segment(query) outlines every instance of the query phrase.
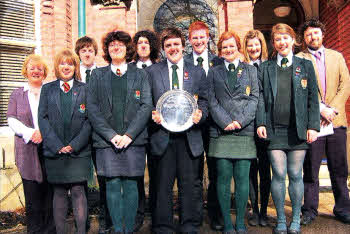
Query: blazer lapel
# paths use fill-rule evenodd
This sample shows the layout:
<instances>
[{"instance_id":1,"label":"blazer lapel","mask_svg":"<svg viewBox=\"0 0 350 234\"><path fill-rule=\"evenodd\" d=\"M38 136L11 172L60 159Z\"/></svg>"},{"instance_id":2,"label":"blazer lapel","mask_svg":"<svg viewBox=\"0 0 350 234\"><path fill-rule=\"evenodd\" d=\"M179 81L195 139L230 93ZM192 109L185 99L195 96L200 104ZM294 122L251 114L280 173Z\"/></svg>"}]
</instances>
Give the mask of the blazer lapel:
<instances>
[{"instance_id":1,"label":"blazer lapel","mask_svg":"<svg viewBox=\"0 0 350 234\"><path fill-rule=\"evenodd\" d=\"M270 83L272 90L274 102L275 102L277 91L277 65L276 60L271 60L269 65L268 68L268 74Z\"/></svg>"},{"instance_id":2,"label":"blazer lapel","mask_svg":"<svg viewBox=\"0 0 350 234\"><path fill-rule=\"evenodd\" d=\"M54 98L56 102L57 108L59 111L60 115L62 115L61 108L60 95L61 89L60 84L60 80L57 80L56 83L58 84L55 84L59 87L52 90L53 99Z\"/></svg>"},{"instance_id":3,"label":"blazer lapel","mask_svg":"<svg viewBox=\"0 0 350 234\"><path fill-rule=\"evenodd\" d=\"M136 78L136 67L128 65L127 72L127 93L126 104L127 104L131 97L133 89L132 89L134 82Z\"/></svg>"},{"instance_id":4,"label":"blazer lapel","mask_svg":"<svg viewBox=\"0 0 350 234\"><path fill-rule=\"evenodd\" d=\"M322 101L323 99L322 95L324 91L319 77L319 73L317 67L316 61L312 54L307 50L305 51L306 57L306 58L310 60L312 62L314 69L317 81L319 93L319 95L321 99ZM326 69L326 73L327 71L329 69ZM325 55L326 57L326 52ZM327 63L326 64L327 66Z\"/></svg>"},{"instance_id":5,"label":"blazer lapel","mask_svg":"<svg viewBox=\"0 0 350 234\"><path fill-rule=\"evenodd\" d=\"M223 64L218 66L218 72L220 77L223 81L225 85L225 88L231 97L232 97L232 95L230 90L228 81L229 77L228 76L228 72L226 68L225 64Z\"/></svg>"},{"instance_id":6,"label":"blazer lapel","mask_svg":"<svg viewBox=\"0 0 350 234\"><path fill-rule=\"evenodd\" d=\"M332 60L332 56L328 53L328 49L325 49L324 51L325 55L325 59L326 73L326 93L325 97L323 101L327 103L328 103L327 96L327 90L331 90L331 87L330 87L332 84L330 78L334 76L331 73L333 70L331 66L334 64ZM318 71L317 74L317 79L319 83L320 90L322 90L321 92L323 93L322 86L320 83L318 76Z\"/></svg>"},{"instance_id":7,"label":"blazer lapel","mask_svg":"<svg viewBox=\"0 0 350 234\"><path fill-rule=\"evenodd\" d=\"M112 95L111 78L112 73L111 66L110 64L108 67L108 72L106 72L104 76L105 82L105 89L108 99L110 106L111 110L112 108Z\"/></svg>"},{"instance_id":8,"label":"blazer lapel","mask_svg":"<svg viewBox=\"0 0 350 234\"><path fill-rule=\"evenodd\" d=\"M190 93L192 93L192 79L190 71L188 67L189 64L185 61L184 60L183 76L183 90L185 90L189 92ZM186 78L186 74L187 72L187 76Z\"/></svg>"},{"instance_id":9,"label":"blazer lapel","mask_svg":"<svg viewBox=\"0 0 350 234\"><path fill-rule=\"evenodd\" d=\"M162 66L160 73L161 71L161 77L163 81L164 89L165 91L170 90L170 86L169 73L167 62L167 60L164 60Z\"/></svg>"},{"instance_id":10,"label":"blazer lapel","mask_svg":"<svg viewBox=\"0 0 350 234\"><path fill-rule=\"evenodd\" d=\"M71 119L72 117L74 112L75 106L80 89L80 84L74 80L73 82L72 95L72 102L71 111L70 115L71 113Z\"/></svg>"}]
</instances>

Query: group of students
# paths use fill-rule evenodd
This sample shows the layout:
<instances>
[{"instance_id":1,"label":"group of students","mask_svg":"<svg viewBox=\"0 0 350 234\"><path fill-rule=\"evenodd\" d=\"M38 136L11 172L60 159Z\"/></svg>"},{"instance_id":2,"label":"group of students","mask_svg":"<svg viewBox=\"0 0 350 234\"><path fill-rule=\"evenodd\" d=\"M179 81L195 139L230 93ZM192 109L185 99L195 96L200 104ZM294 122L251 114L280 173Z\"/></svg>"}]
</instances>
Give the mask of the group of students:
<instances>
[{"instance_id":1,"label":"group of students","mask_svg":"<svg viewBox=\"0 0 350 234\"><path fill-rule=\"evenodd\" d=\"M305 23L302 29L304 52L295 57L296 34L290 26L280 23L272 28L271 37L273 56L269 59L264 35L256 30L249 31L244 38L242 47L240 37L234 31L226 31L218 38L218 57L208 50L209 30L205 23L197 21L190 25L188 37L193 49L192 54L184 55L185 38L178 28L166 28L159 36L148 30L137 32L133 38L124 31L111 31L103 39L103 57L109 65L97 68L94 62L98 46L92 38L84 37L77 40L75 53L68 49L63 50L55 56L54 69L57 80L43 85L49 70L39 55L29 55L23 65L22 73L29 82L12 93L7 114L9 126L16 132L16 163L22 178L26 201L27 233L64 233L70 192L77 234L86 233L88 212L86 183L91 169L90 162L92 156L100 188L99 233L135 233L142 227L145 209L144 174L146 159L149 173L149 205L152 216L152 233L198 233L203 220L203 162L206 155L209 181L207 206L211 227L226 234L248 233L244 220L249 194L253 211L247 222L251 225L268 225L267 210L270 189L277 213L277 223L272 233L301 233L300 224L310 224L317 214L318 201L309 195L311 188L318 193L318 172L323 150L327 149L335 202L334 214L343 222L350 223L350 203L347 185L345 102L350 93L349 73L341 54L322 46L324 27L317 19ZM192 117L193 126L184 132L174 133L161 126L162 118L155 108L160 97L166 92L175 89L185 90L196 97L198 106ZM287 173L289 180L288 188L293 212L291 223L287 225L284 208ZM179 226L175 227L173 220L173 187L177 178L179 205ZM235 185L236 224L231 221L231 182L233 176ZM335 133L317 138L321 127L332 125ZM305 186L305 202L302 210L304 191L302 171L304 163L304 180L310 187ZM324 61L333 55L332 72ZM323 68L318 61L318 51L323 52ZM159 62L160 46L167 58ZM259 210L258 191L260 191L261 203ZM334 137L342 142L331 143ZM272 182L270 176L270 164L273 172ZM260 188L258 189L258 171L260 178ZM334 75L338 81L330 80ZM316 144L321 140L322 147Z\"/></svg>"}]
</instances>

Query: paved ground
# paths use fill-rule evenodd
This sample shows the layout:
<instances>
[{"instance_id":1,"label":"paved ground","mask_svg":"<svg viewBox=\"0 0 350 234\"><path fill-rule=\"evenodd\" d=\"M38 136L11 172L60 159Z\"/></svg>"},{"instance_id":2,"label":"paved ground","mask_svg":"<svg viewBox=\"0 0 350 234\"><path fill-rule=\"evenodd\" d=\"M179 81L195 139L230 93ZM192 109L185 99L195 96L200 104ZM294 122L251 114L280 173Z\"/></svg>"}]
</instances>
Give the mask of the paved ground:
<instances>
[{"instance_id":1,"label":"paved ground","mask_svg":"<svg viewBox=\"0 0 350 234\"><path fill-rule=\"evenodd\" d=\"M311 225L302 227L302 234L350 234L350 225L347 225L335 220L334 216L332 212L334 201L332 193L328 192L321 192L320 195L320 206L319 210L320 214L319 216ZM273 231L271 227L248 227L248 233L251 234L269 234ZM91 228L88 234L93 234L97 233L98 229L98 219L94 216L90 216L91 222ZM268 208L268 214L270 217L271 222L271 226L273 226L276 218L276 213L272 201L271 201ZM205 215L205 220L200 232L202 234L208 234L221 233L219 232L215 232L210 230L207 218ZM150 234L150 217L148 216L145 221L144 225L138 234ZM0 231L0 233L8 233L25 234L26 230L24 226L20 226L16 228L11 230ZM74 234L73 220L69 218L67 228L67 234ZM287 217L291 218L291 204L288 197L286 203L286 209ZM232 214L232 219L235 220L234 214Z\"/></svg>"}]
</instances>

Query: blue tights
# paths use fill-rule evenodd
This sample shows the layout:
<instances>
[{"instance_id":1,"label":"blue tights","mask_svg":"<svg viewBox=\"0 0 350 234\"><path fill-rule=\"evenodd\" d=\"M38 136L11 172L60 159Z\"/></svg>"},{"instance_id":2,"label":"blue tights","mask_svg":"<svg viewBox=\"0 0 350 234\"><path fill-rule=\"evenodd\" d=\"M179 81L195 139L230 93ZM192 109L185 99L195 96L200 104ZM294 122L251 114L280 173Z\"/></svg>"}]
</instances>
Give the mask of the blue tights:
<instances>
[{"instance_id":1,"label":"blue tights","mask_svg":"<svg viewBox=\"0 0 350 234\"><path fill-rule=\"evenodd\" d=\"M286 218L284 208L286 190L285 181L287 172L288 173L289 183L288 190L292 205L292 222L290 228L294 230L300 230L300 215L304 190L304 186L302 178L302 171L306 150L295 150L291 151L287 150L269 150L268 153L272 168L273 174L271 185L271 192L274 203L276 208L277 214L277 230L287 230L286 222Z\"/></svg>"}]
</instances>

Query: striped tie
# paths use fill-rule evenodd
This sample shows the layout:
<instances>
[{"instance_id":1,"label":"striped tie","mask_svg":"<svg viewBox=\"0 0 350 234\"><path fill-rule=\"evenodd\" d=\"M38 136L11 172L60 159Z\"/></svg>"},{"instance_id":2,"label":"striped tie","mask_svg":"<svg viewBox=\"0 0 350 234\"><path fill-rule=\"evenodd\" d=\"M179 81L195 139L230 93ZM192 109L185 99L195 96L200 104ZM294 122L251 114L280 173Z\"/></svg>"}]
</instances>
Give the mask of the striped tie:
<instances>
[{"instance_id":1,"label":"striped tie","mask_svg":"<svg viewBox=\"0 0 350 234\"><path fill-rule=\"evenodd\" d=\"M62 86L63 86L64 90L65 93L69 92L70 89L70 85L66 82L64 82Z\"/></svg>"}]
</instances>

